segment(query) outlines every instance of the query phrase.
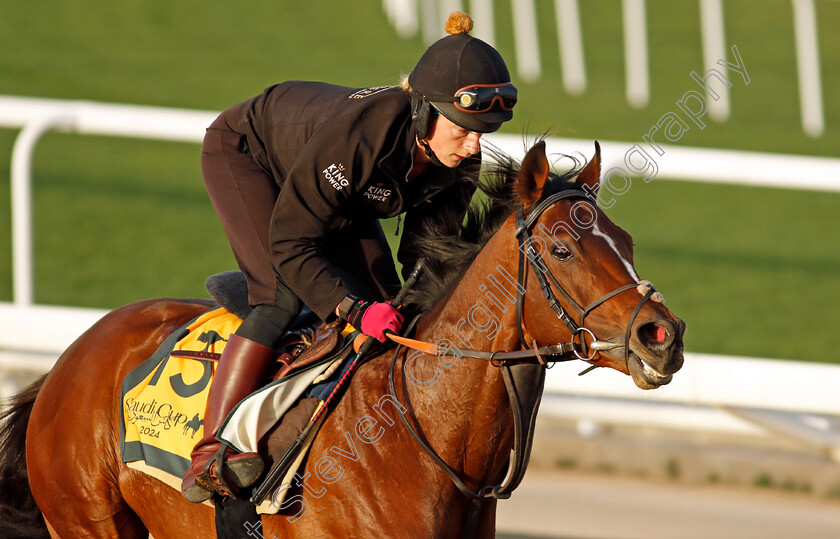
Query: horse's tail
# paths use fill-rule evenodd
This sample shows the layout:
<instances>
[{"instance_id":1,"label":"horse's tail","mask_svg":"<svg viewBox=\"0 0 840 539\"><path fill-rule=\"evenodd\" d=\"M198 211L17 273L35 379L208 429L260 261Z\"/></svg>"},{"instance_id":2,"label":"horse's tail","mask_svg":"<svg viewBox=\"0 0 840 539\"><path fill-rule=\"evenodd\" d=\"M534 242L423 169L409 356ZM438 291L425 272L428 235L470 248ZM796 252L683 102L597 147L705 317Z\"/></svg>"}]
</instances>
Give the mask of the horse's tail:
<instances>
[{"instance_id":1,"label":"horse's tail","mask_svg":"<svg viewBox=\"0 0 840 539\"><path fill-rule=\"evenodd\" d=\"M46 538L50 537L40 510L36 504L29 486L26 461L25 446L27 426L34 402L45 379L45 375L8 401L8 408L0 414L0 537L5 539Z\"/></svg>"}]
</instances>

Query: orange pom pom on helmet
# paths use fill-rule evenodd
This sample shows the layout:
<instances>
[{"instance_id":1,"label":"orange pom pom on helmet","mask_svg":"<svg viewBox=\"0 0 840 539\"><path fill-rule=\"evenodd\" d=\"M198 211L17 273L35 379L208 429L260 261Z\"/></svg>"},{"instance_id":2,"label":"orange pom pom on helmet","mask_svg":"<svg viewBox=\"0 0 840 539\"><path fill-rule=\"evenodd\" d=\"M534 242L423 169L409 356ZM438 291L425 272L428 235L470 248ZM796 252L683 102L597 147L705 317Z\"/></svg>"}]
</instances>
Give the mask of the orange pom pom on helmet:
<instances>
[{"instance_id":1,"label":"orange pom pom on helmet","mask_svg":"<svg viewBox=\"0 0 840 539\"><path fill-rule=\"evenodd\" d=\"M513 116L512 110L517 100L517 91L511 82L509 72L500 54L489 44L468 34L473 26L472 20L465 12L453 12L448 19L444 28L450 34L431 45L420 59L408 78L412 93L412 116L419 139L425 138L432 118L432 107L454 123L468 130L483 133L493 132Z\"/></svg>"},{"instance_id":2,"label":"orange pom pom on helmet","mask_svg":"<svg viewBox=\"0 0 840 539\"><path fill-rule=\"evenodd\" d=\"M473 28L473 22L470 16L466 13L459 11L457 11L450 14L445 24L444 28L446 33L449 34L469 33Z\"/></svg>"}]
</instances>

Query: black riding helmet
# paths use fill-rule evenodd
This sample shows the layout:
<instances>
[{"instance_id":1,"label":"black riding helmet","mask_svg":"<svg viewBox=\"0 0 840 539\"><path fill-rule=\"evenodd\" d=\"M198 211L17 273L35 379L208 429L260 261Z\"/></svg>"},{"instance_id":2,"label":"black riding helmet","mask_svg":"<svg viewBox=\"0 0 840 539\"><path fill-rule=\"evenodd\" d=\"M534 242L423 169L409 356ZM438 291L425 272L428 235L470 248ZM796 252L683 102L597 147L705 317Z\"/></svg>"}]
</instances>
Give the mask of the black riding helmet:
<instances>
[{"instance_id":1,"label":"black riding helmet","mask_svg":"<svg viewBox=\"0 0 840 539\"><path fill-rule=\"evenodd\" d=\"M412 116L419 140L424 139L428 133L432 115L431 106L454 123L468 130L483 133L493 132L513 116L512 109L516 102L517 92L511 81L509 73L502 57L491 45L468 34L472 27L472 22L468 15L458 12L451 14L446 25L447 32L451 34L437 41L427 49L408 78L412 93Z\"/></svg>"}]
</instances>

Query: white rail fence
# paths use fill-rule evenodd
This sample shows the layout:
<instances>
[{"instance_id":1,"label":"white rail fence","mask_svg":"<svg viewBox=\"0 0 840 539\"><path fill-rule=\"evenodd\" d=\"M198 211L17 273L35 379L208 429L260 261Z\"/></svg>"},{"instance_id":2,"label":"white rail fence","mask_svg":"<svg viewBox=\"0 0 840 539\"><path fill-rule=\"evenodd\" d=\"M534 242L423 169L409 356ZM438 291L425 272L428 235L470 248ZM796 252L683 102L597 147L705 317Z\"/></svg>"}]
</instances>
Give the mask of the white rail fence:
<instances>
[{"instance_id":1,"label":"white rail fence","mask_svg":"<svg viewBox=\"0 0 840 539\"><path fill-rule=\"evenodd\" d=\"M12 207L14 301L16 305L31 305L33 301L31 166L35 148L41 136L51 130L83 134L143 138L189 142L201 142L206 128L218 113L211 111L187 110L140 106L107 104L91 102L0 96L0 127L21 128L13 148L11 177ZM720 182L820 190L840 191L840 159L692 148L658 144L660 153L646 150L638 143L601 141L607 190L617 195L630 186L625 183L618 190L611 187L610 178L615 175L630 180L627 175L643 176L647 182L655 176L671 179ZM576 139L553 138L548 141L548 150L553 153L580 153L588 157L593 151L593 142ZM521 156L524 151L524 142L520 136L492 134L485 139L510 155Z\"/></svg>"},{"instance_id":2,"label":"white rail fence","mask_svg":"<svg viewBox=\"0 0 840 539\"><path fill-rule=\"evenodd\" d=\"M605 369L580 378L575 375L580 365L560 365L549 371L543 414L601 420L750 433L779 432L815 446L840 459L840 399L835 398L840 384L840 366L807 363L689 354L684 368L670 385L651 393L635 389L628 378ZM42 373L48 371L59 354L105 313L99 310L33 305L31 166L33 152L41 135L51 130L88 134L199 142L216 112L0 96L0 127L21 128L13 149L11 180L13 227L13 303L0 303L0 395L7 396L20 389L16 373ZM665 146L658 162L639 163L640 152L634 142L601 142L607 176L615 168L635 177L655 175L675 180L712 181L764 186L840 191L840 159L792 156ZM551 152L592 154L592 141L553 138L547 142ZM511 155L523 155L525 144L520 136L490 135L487 140Z\"/></svg>"},{"instance_id":3,"label":"white rail fence","mask_svg":"<svg viewBox=\"0 0 840 539\"><path fill-rule=\"evenodd\" d=\"M796 57L796 72L789 75L798 77L801 124L804 132L811 137L821 137L825 128L816 5L814 0L791 0L792 18ZM624 40L626 101L633 107L646 107L650 98L650 79L647 16L647 2L643 0L621 0L620 7ZM554 0L561 73L564 86L570 94L577 95L586 90L586 72L584 54L584 37L577 0ZM463 9L461 0L383 0L383 8L400 36L409 38L421 31L425 41L430 44L443 35L443 23L450 12ZM533 82L541 78L540 39L537 22L536 0L511 0L511 8L516 66L520 81ZM723 0L698 0L698 16L704 65L713 67L718 59L726 59L726 47ZM494 0L470 0L469 9L475 23L474 35L492 44L495 40ZM709 99L709 116L718 121L725 121L730 114L728 90L719 89L720 99ZM825 3L837 0L821 0Z\"/></svg>"},{"instance_id":4,"label":"white rail fence","mask_svg":"<svg viewBox=\"0 0 840 539\"><path fill-rule=\"evenodd\" d=\"M628 424L694 431L707 431L759 437L780 436L791 438L840 462L840 400L836 396L840 381L840 366L801 362L720 356L688 353L682 369L668 386L647 392L635 388L629 377L608 369L599 369L582 377L576 376L586 365L579 362L558 364L548 372L541 416L604 424ZM0 341L0 397L8 397L19 391L28 380L49 370L63 350L107 313L101 310L46 306L21 307L0 303L0 327L4 328Z\"/></svg>"}]
</instances>

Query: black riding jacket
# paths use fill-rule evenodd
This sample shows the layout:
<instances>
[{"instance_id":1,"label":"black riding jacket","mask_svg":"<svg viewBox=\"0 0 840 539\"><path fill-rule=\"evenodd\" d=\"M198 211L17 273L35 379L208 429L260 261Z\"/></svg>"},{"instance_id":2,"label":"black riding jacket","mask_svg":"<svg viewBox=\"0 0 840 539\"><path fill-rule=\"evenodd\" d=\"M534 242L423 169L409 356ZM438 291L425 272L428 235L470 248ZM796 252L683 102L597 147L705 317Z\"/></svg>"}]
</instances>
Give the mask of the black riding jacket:
<instances>
[{"instance_id":1,"label":"black riding jacket","mask_svg":"<svg viewBox=\"0 0 840 539\"><path fill-rule=\"evenodd\" d=\"M324 238L354 221L394 217L408 210L398 258L409 271L417 257L411 248L411 238L431 226L450 234L457 233L460 219L453 222L451 216L463 217L475 188L469 179L479 176L480 155L466 160L454 169L429 165L423 174L409 182L405 179L412 167L415 144L415 130L411 122L409 95L398 87L349 88L314 82L292 81L270 87L241 106L240 127L255 161L272 176L281 189L272 217L270 239L273 262L278 273L290 288L321 318L328 319L344 296L353 293L342 280L333 265L320 251Z\"/></svg>"}]
</instances>

